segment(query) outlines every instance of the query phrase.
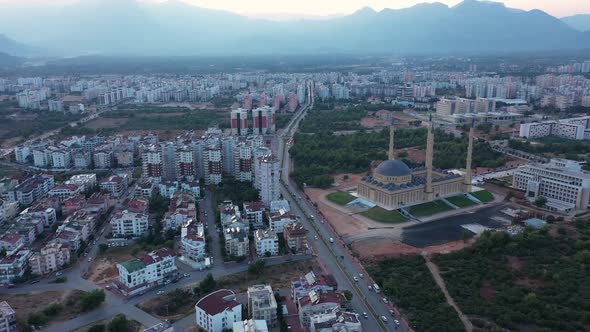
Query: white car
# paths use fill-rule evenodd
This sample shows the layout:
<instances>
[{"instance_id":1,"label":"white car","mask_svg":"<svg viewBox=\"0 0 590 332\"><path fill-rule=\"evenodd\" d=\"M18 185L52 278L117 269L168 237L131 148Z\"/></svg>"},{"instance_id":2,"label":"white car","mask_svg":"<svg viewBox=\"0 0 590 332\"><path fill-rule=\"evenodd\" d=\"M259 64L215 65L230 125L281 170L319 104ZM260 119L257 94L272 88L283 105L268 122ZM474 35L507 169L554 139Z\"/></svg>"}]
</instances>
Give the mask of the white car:
<instances>
[{"instance_id":1,"label":"white car","mask_svg":"<svg viewBox=\"0 0 590 332\"><path fill-rule=\"evenodd\" d=\"M92 257L90 257L86 260L89 262L93 261L92 260Z\"/></svg>"},{"instance_id":2,"label":"white car","mask_svg":"<svg viewBox=\"0 0 590 332\"><path fill-rule=\"evenodd\" d=\"M398 326L400 326L400 321L398 320L394 320L394 324Z\"/></svg>"},{"instance_id":3,"label":"white car","mask_svg":"<svg viewBox=\"0 0 590 332\"><path fill-rule=\"evenodd\" d=\"M157 295L161 295L165 293L163 292L165 291L161 290L157 292Z\"/></svg>"},{"instance_id":4,"label":"white car","mask_svg":"<svg viewBox=\"0 0 590 332\"><path fill-rule=\"evenodd\" d=\"M386 298L382 298L382 301L386 304L390 303L389 302Z\"/></svg>"},{"instance_id":5,"label":"white car","mask_svg":"<svg viewBox=\"0 0 590 332\"><path fill-rule=\"evenodd\" d=\"M359 278L355 276L353 277L354 281L358 282L359 280Z\"/></svg>"},{"instance_id":6,"label":"white car","mask_svg":"<svg viewBox=\"0 0 590 332\"><path fill-rule=\"evenodd\" d=\"M361 273L359 273L359 277L362 278L364 278L364 275Z\"/></svg>"},{"instance_id":7,"label":"white car","mask_svg":"<svg viewBox=\"0 0 590 332\"><path fill-rule=\"evenodd\" d=\"M387 322L388 321L387 317L383 316L381 316L381 318L383 322Z\"/></svg>"},{"instance_id":8,"label":"white car","mask_svg":"<svg viewBox=\"0 0 590 332\"><path fill-rule=\"evenodd\" d=\"M317 240L318 240L318 236L314 236L314 239Z\"/></svg>"}]
</instances>

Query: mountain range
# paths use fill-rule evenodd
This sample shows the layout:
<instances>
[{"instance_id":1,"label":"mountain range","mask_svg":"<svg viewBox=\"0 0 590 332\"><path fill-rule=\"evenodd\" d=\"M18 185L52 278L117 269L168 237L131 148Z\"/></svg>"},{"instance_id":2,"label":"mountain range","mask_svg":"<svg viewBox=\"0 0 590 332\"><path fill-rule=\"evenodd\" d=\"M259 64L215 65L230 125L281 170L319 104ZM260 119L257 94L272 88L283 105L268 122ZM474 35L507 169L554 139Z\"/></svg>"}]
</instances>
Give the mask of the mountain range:
<instances>
[{"instance_id":1,"label":"mountain range","mask_svg":"<svg viewBox=\"0 0 590 332\"><path fill-rule=\"evenodd\" d=\"M378 12L366 7L350 15L323 20L300 20L281 22L250 18L229 12L201 8L176 0L154 3L138 2L134 0L84 0L70 5L21 9L5 7L0 13L0 32L22 43L45 49L55 55L69 56L88 54L149 55L244 55L267 54L341 53L356 54L407 54L485 52L501 52L584 49L590 45L590 32L581 31L540 10L525 11L509 8L500 3L486 1L466 0L452 8L440 3L426 3L399 10L387 9ZM28 55L9 43L0 38L0 52L16 55Z\"/></svg>"},{"instance_id":2,"label":"mountain range","mask_svg":"<svg viewBox=\"0 0 590 332\"><path fill-rule=\"evenodd\" d=\"M576 29L580 31L590 31L590 14L579 14L581 15L577 15L565 17L561 19L564 22L573 28Z\"/></svg>"}]
</instances>

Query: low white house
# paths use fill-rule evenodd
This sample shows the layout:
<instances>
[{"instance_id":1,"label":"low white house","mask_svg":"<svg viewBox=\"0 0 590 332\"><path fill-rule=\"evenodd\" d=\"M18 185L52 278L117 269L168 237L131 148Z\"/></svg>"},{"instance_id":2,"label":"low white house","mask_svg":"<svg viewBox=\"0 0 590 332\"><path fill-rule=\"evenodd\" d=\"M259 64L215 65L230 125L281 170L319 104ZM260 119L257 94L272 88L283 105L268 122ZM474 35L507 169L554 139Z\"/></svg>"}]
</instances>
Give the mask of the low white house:
<instances>
[{"instance_id":1,"label":"low white house","mask_svg":"<svg viewBox=\"0 0 590 332\"><path fill-rule=\"evenodd\" d=\"M142 255L141 257L132 259L123 263L117 264L117 268L119 275L115 284L125 296L133 296L144 292L152 288L166 283L171 281L177 277L178 270L176 264L176 255L172 250L165 248L153 252Z\"/></svg>"}]
</instances>

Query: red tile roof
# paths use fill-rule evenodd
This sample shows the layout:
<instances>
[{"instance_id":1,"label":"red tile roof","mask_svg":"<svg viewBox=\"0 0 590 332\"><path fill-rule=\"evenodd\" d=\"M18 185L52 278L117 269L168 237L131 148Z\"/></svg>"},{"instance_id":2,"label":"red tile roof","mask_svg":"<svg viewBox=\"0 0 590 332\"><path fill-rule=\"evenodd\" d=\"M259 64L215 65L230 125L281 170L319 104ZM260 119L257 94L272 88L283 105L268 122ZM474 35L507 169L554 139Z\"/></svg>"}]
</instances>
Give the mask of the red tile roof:
<instances>
[{"instance_id":1,"label":"red tile roof","mask_svg":"<svg viewBox=\"0 0 590 332\"><path fill-rule=\"evenodd\" d=\"M222 289L211 293L204 297L196 303L196 306L203 310L209 315L213 316L227 310L232 309L241 304L235 300L235 294L233 291L226 289Z\"/></svg>"}]
</instances>

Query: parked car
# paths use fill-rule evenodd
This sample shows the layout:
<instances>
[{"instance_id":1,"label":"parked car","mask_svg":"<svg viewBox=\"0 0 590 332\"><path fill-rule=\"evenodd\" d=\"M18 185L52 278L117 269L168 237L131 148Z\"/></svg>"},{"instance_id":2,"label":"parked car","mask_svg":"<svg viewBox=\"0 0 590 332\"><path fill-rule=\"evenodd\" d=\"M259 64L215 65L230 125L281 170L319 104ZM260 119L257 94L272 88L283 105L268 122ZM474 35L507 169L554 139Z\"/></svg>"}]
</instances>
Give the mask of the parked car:
<instances>
[{"instance_id":1,"label":"parked car","mask_svg":"<svg viewBox=\"0 0 590 332\"><path fill-rule=\"evenodd\" d=\"M387 322L388 321L387 317L383 316L381 316L381 318L383 322Z\"/></svg>"},{"instance_id":2,"label":"parked car","mask_svg":"<svg viewBox=\"0 0 590 332\"><path fill-rule=\"evenodd\" d=\"M382 301L386 304L390 303L389 302L386 298L382 298Z\"/></svg>"},{"instance_id":3,"label":"parked car","mask_svg":"<svg viewBox=\"0 0 590 332\"><path fill-rule=\"evenodd\" d=\"M157 295L161 295L165 293L163 292L165 291L161 290L157 292Z\"/></svg>"},{"instance_id":4,"label":"parked car","mask_svg":"<svg viewBox=\"0 0 590 332\"><path fill-rule=\"evenodd\" d=\"M394 319L394 324L398 326L400 326L400 321L396 319L395 321Z\"/></svg>"},{"instance_id":5,"label":"parked car","mask_svg":"<svg viewBox=\"0 0 590 332\"><path fill-rule=\"evenodd\" d=\"M389 310L389 313L393 316L395 316L395 314L393 310Z\"/></svg>"},{"instance_id":6,"label":"parked car","mask_svg":"<svg viewBox=\"0 0 590 332\"><path fill-rule=\"evenodd\" d=\"M359 277L362 278L364 278L364 275L361 273L359 273Z\"/></svg>"},{"instance_id":7,"label":"parked car","mask_svg":"<svg viewBox=\"0 0 590 332\"><path fill-rule=\"evenodd\" d=\"M353 277L354 281L358 282L359 280L360 279L356 276Z\"/></svg>"},{"instance_id":8,"label":"parked car","mask_svg":"<svg viewBox=\"0 0 590 332\"><path fill-rule=\"evenodd\" d=\"M366 319L368 319L368 314L365 312L363 312L362 316Z\"/></svg>"}]
</instances>

